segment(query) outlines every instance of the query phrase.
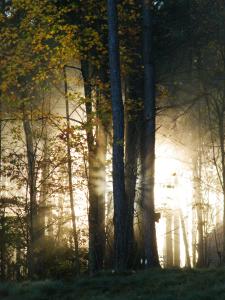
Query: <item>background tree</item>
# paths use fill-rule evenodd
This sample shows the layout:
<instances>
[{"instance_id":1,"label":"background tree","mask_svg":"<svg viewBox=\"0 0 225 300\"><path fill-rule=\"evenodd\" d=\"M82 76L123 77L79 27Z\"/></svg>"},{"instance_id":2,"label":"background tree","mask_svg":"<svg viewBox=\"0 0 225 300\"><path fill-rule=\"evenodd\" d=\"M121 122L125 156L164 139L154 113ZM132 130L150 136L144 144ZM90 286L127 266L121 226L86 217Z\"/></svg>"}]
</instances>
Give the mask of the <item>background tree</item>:
<instances>
[{"instance_id":1,"label":"background tree","mask_svg":"<svg viewBox=\"0 0 225 300\"><path fill-rule=\"evenodd\" d=\"M122 99L121 84L120 67L119 48L117 16L117 8L116 1L108 0L108 15L109 37L109 48L110 70L111 97L112 105L113 127L113 186L114 208L114 230L115 264L116 270L121 270L126 269L127 251L127 242L126 238L127 230L127 206L125 194L124 164L124 111Z\"/></svg>"}]
</instances>

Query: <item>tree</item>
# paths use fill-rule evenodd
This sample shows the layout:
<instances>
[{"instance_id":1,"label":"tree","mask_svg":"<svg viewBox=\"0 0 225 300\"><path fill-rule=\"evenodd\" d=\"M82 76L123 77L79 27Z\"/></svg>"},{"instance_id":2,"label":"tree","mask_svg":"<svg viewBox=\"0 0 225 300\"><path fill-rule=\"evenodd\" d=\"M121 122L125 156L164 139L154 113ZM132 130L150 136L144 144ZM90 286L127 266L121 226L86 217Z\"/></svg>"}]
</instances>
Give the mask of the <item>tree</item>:
<instances>
[{"instance_id":1,"label":"tree","mask_svg":"<svg viewBox=\"0 0 225 300\"><path fill-rule=\"evenodd\" d=\"M113 188L114 210L114 234L115 268L119 271L127 268L127 241L126 237L127 227L127 206L125 193L124 166L124 112L121 89L120 63L119 52L118 27L117 14L117 5L115 0L108 0L107 4L108 6L108 33L110 72L111 96L112 106L113 128Z\"/></svg>"},{"instance_id":2,"label":"tree","mask_svg":"<svg viewBox=\"0 0 225 300\"><path fill-rule=\"evenodd\" d=\"M105 207L106 185L106 157L108 129L110 126L108 123L109 110L108 81L108 63L104 64L107 60L106 42L107 36L105 27L106 23L106 6L104 1L97 1L90 0L88 1L80 1L78 6L74 6L72 0L70 3L72 10L67 16L66 21L76 25L77 29L74 36L74 42L79 52L82 78L83 79L84 93L83 103L85 107L86 120L84 127L86 134L87 150L88 148L87 159L88 201L89 202L88 213L89 241L89 272L93 274L101 270L104 266L106 242L105 225ZM68 5L68 2L59 1L63 5Z\"/></svg>"},{"instance_id":3,"label":"tree","mask_svg":"<svg viewBox=\"0 0 225 300\"><path fill-rule=\"evenodd\" d=\"M159 265L156 237L155 221L156 221L155 215L154 196L154 174L155 152L155 120L156 116L155 101L155 78L153 60L153 39L152 41L153 27L152 1L148 0L143 0L143 52L144 74L144 116L142 143L141 157L142 187L143 222L144 230L145 258L146 257L148 267L158 267Z\"/></svg>"},{"instance_id":4,"label":"tree","mask_svg":"<svg viewBox=\"0 0 225 300\"><path fill-rule=\"evenodd\" d=\"M70 122L69 102L68 93L68 87L66 71L66 67L63 68L64 76L64 85L66 113L66 119L67 123L66 130L66 136L67 156L67 161L69 188L70 205L71 211L72 226L73 234L74 247L75 251L74 250L75 256L75 261L76 263L75 268L78 275L80 272L79 250L77 231L76 216L74 200L73 192L73 188L72 167L71 146L70 133L71 129Z\"/></svg>"},{"instance_id":5,"label":"tree","mask_svg":"<svg viewBox=\"0 0 225 300\"><path fill-rule=\"evenodd\" d=\"M38 171L38 162L37 158L39 149L37 134L35 127L37 128L36 109L41 102L42 97L51 84L55 83L56 79L59 75L65 62L75 57L74 43L71 43L73 30L71 26L65 24L62 20L66 10L57 10L55 4L48 1L43 1L34 5L30 0L21 2L17 1L9 2L7 7L11 12L10 14L2 13L0 18L1 26L0 34L3 42L0 48L0 56L2 68L0 76L5 78L1 82L1 101L4 101L4 110L21 115L26 143L27 165L27 187L29 191L29 196L27 206L27 212L29 217L27 221L27 227L29 228L27 253L28 257L28 273L32 279L35 275L35 271L37 248L37 242L40 230L38 222L38 193L37 189Z\"/></svg>"},{"instance_id":6,"label":"tree","mask_svg":"<svg viewBox=\"0 0 225 300\"><path fill-rule=\"evenodd\" d=\"M29 232L30 236L28 246L28 276L33 279L35 271L35 264L34 260L35 252L35 248L37 240L37 233L38 229L37 226L38 222L37 217L38 212L37 203L37 197L36 184L37 176L35 166L36 168L36 152L34 143L34 139L31 122L29 118L29 114L26 107L24 107L23 118L23 124L26 142L27 156L28 179L29 195Z\"/></svg>"},{"instance_id":7,"label":"tree","mask_svg":"<svg viewBox=\"0 0 225 300\"><path fill-rule=\"evenodd\" d=\"M89 215L88 213L89 221L89 269L91 274L92 274L102 269L104 264L105 248L105 206L106 166L107 135L107 127L104 121L105 116L102 116L105 104L105 96L100 88L97 95L93 96L94 91L91 84L90 71L90 61L86 60L81 62L81 67L84 83L86 118L87 118L86 131L88 150L88 180L89 202ZM94 126L94 114L93 110L94 102L96 111L95 120L96 126ZM94 128L96 132L94 137Z\"/></svg>"}]
</instances>

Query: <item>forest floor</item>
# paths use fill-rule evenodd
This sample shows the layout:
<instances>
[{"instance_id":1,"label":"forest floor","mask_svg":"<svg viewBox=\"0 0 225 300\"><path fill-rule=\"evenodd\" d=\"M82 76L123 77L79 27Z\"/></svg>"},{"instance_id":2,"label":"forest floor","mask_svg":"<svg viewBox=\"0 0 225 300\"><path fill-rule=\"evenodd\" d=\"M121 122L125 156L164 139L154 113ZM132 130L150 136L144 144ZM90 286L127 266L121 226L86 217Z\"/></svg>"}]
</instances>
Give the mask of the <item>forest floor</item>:
<instances>
[{"instance_id":1,"label":"forest floor","mask_svg":"<svg viewBox=\"0 0 225 300\"><path fill-rule=\"evenodd\" d=\"M92 300L104 300L108 299L119 300L179 300L225 300L225 267L218 269L196 270L155 270L138 272L134 274L124 275L103 274L91 278L85 277L79 279L64 281L53 281L49 280L43 281L15 283L11 282L5 283L0 283L0 300Z\"/></svg>"}]
</instances>

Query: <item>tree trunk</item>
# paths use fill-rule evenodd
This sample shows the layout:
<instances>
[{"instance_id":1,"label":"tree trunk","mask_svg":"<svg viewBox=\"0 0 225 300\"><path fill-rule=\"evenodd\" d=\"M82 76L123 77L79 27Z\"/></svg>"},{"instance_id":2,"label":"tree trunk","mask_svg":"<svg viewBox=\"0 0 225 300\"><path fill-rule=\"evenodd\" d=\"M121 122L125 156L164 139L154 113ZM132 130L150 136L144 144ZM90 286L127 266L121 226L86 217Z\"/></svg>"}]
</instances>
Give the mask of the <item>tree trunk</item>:
<instances>
[{"instance_id":1,"label":"tree trunk","mask_svg":"<svg viewBox=\"0 0 225 300\"><path fill-rule=\"evenodd\" d=\"M37 202L36 195L37 197L36 188L36 174L35 170L36 152L34 146L34 140L31 123L28 112L27 113L26 108L24 108L23 115L23 124L25 136L27 152L28 172L28 176L29 198L29 239L27 252L28 258L28 274L29 278L33 278L35 274L35 249L37 237L37 232L38 228L37 223Z\"/></svg>"},{"instance_id":2,"label":"tree trunk","mask_svg":"<svg viewBox=\"0 0 225 300\"><path fill-rule=\"evenodd\" d=\"M183 236L185 250L186 260L186 266L189 268L191 268L191 264L189 252L189 248L187 236L185 223L183 215L181 209L179 212L180 217L181 225Z\"/></svg>"},{"instance_id":3,"label":"tree trunk","mask_svg":"<svg viewBox=\"0 0 225 300\"><path fill-rule=\"evenodd\" d=\"M128 77L126 99L125 99L128 108L126 110L126 123L125 146L125 183L126 199L128 207L127 220L127 226L128 260L128 266L132 269L134 262L134 229L133 225L134 221L134 205L136 192L137 170L138 151L139 137L140 113L138 110L138 104L139 98L138 87L140 90L140 81L137 85L137 79L133 77Z\"/></svg>"},{"instance_id":4,"label":"tree trunk","mask_svg":"<svg viewBox=\"0 0 225 300\"><path fill-rule=\"evenodd\" d=\"M155 220L154 193L154 175L155 153L155 80L153 63L152 42L152 23L151 0L143 0L143 50L144 72L144 118L142 142L141 148L142 180L142 198L144 230L145 253L145 257L147 260L147 267L158 267L159 263L157 245L156 237Z\"/></svg>"},{"instance_id":5,"label":"tree trunk","mask_svg":"<svg viewBox=\"0 0 225 300\"><path fill-rule=\"evenodd\" d=\"M6 263L5 259L6 253L5 234L5 210L4 205L2 202L2 206L0 210L0 228L1 226L0 235L0 259L1 263L0 268L0 277L1 281L4 281L6 278ZM3 200L2 197L1 200Z\"/></svg>"},{"instance_id":6,"label":"tree trunk","mask_svg":"<svg viewBox=\"0 0 225 300\"><path fill-rule=\"evenodd\" d=\"M224 150L225 152L224 137L224 109L218 117L219 121L219 137L220 147L221 159L222 177L222 182L223 200L223 241L222 239L223 244L223 248L222 259L224 265L225 263L225 155Z\"/></svg>"},{"instance_id":7,"label":"tree trunk","mask_svg":"<svg viewBox=\"0 0 225 300\"><path fill-rule=\"evenodd\" d=\"M197 248L198 254L198 258L196 264L197 267L202 267L205 265L204 260L204 244L203 225L202 206L203 205L202 202L200 188L200 178L196 178L195 189L196 187L195 203L197 215L197 223L198 241Z\"/></svg>"},{"instance_id":8,"label":"tree trunk","mask_svg":"<svg viewBox=\"0 0 225 300\"><path fill-rule=\"evenodd\" d=\"M192 213L192 263L193 267L196 267L196 257L197 241L197 225L196 227L197 220L195 204L195 200L193 196Z\"/></svg>"},{"instance_id":9,"label":"tree trunk","mask_svg":"<svg viewBox=\"0 0 225 300\"><path fill-rule=\"evenodd\" d=\"M180 267L180 227L179 212L177 211L175 211L173 216L174 224L174 257L174 264L172 264L176 267Z\"/></svg>"},{"instance_id":10,"label":"tree trunk","mask_svg":"<svg viewBox=\"0 0 225 300\"><path fill-rule=\"evenodd\" d=\"M97 258L98 270L102 270L103 266L105 254L105 245L106 241L105 230L105 205L106 183L106 168L105 170L106 162L107 137L104 126L101 124L99 124L97 136L96 141L96 160L95 162L96 166L96 170L95 175L98 182L96 189L97 189L98 214L98 218L97 241Z\"/></svg>"},{"instance_id":11,"label":"tree trunk","mask_svg":"<svg viewBox=\"0 0 225 300\"><path fill-rule=\"evenodd\" d=\"M4 198L2 194L2 129L3 131L2 124L2 101L0 98L0 202L0 228L1 226L0 235L0 269L1 271L0 276L1 280L5 280L6 278L6 272L5 267L6 269L5 260L6 251L5 238L5 209Z\"/></svg>"},{"instance_id":12,"label":"tree trunk","mask_svg":"<svg viewBox=\"0 0 225 300\"><path fill-rule=\"evenodd\" d=\"M172 212L169 210L168 209L166 216L166 266L167 268L171 268L173 265L173 247L172 230Z\"/></svg>"},{"instance_id":13,"label":"tree trunk","mask_svg":"<svg viewBox=\"0 0 225 300\"><path fill-rule=\"evenodd\" d=\"M49 158L49 139L48 130L49 130L48 126L47 121L42 122L43 148L43 163L41 180L40 197L38 210L39 228L40 234L39 232L40 241L44 238L46 230L46 219L49 218L51 219L52 209L49 205L48 201L49 191L48 192L49 176L50 167ZM50 104L49 100L45 100L48 102L43 104L43 109L44 117L47 113L49 116L50 112ZM53 234L53 225L50 225L47 229L48 233L52 236ZM49 221L52 222L52 220Z\"/></svg>"},{"instance_id":14,"label":"tree trunk","mask_svg":"<svg viewBox=\"0 0 225 300\"><path fill-rule=\"evenodd\" d=\"M106 129L102 121L101 114L98 113L101 109L102 101L100 94L96 106L96 112L99 121L96 130L96 138L94 140L92 118L92 88L90 82L90 67L88 61L82 61L81 66L84 83L84 89L86 101L86 108L87 124L86 129L88 149L88 179L89 201L89 217L88 215L89 223L89 271L91 275L102 269L104 265L105 249L105 244L106 240L105 233L105 200L106 180L106 160L107 138Z\"/></svg>"},{"instance_id":15,"label":"tree trunk","mask_svg":"<svg viewBox=\"0 0 225 300\"><path fill-rule=\"evenodd\" d=\"M98 268L102 269L104 266L106 251L106 188L106 173L107 153L108 131L110 127L108 123L110 118L108 110L109 104L110 104L109 99L108 91L105 86L99 89L99 94L98 99L96 105L96 113L98 124L96 130L96 159L95 163L97 167L96 172L98 180L97 190L98 204L98 241L97 245L98 261ZM104 66L99 72L99 78L104 85L110 82L109 81L107 71ZM105 117L108 115L108 118Z\"/></svg>"},{"instance_id":16,"label":"tree trunk","mask_svg":"<svg viewBox=\"0 0 225 300\"><path fill-rule=\"evenodd\" d=\"M125 193L124 163L124 112L121 89L120 63L119 50L118 28L116 0L107 0L108 10L108 23L109 53L110 75L112 109L113 123L113 186L114 208L114 242L115 268L117 271L121 271L127 268L127 264L128 250L126 234L127 234L127 207Z\"/></svg>"},{"instance_id":17,"label":"tree trunk","mask_svg":"<svg viewBox=\"0 0 225 300\"><path fill-rule=\"evenodd\" d=\"M74 200L73 188L73 184L72 177L73 179L72 164L71 150L70 129L71 131L70 123L69 104L68 93L67 78L66 74L66 70L65 66L63 70L64 74L64 80L65 94L66 114L67 126L66 135L67 155L68 172L69 190L70 205L71 211L72 226L73 232L73 238L75 253L75 265L76 273L79 274L80 272L79 250L78 238L77 231L76 218Z\"/></svg>"}]
</instances>

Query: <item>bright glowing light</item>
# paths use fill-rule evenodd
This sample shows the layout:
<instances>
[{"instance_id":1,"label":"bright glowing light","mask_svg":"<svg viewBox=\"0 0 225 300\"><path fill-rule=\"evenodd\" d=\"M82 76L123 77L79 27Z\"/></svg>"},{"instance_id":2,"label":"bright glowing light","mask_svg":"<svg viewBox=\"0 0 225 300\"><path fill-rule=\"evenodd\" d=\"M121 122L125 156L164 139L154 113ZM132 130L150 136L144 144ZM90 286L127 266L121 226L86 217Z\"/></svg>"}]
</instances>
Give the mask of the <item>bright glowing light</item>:
<instances>
[{"instance_id":1,"label":"bright glowing light","mask_svg":"<svg viewBox=\"0 0 225 300\"><path fill-rule=\"evenodd\" d=\"M185 267L185 251L183 237L185 236L181 225L180 228L175 228L174 221L176 215L183 218L188 242L189 254L191 257L191 235L192 213L192 190L193 192L191 173L190 167L187 159L176 145L169 143L162 143L158 142L156 146L155 178L155 201L156 211L160 211L161 215L161 218L159 222L156 226L157 234L157 238L159 254L162 265L166 265L165 258L166 236L170 235L172 239L172 247L174 248L174 234L179 234L180 246L179 245L180 255L180 265ZM171 219L171 229L167 233L166 223L169 215ZM171 249L173 254L174 249Z\"/></svg>"}]
</instances>

